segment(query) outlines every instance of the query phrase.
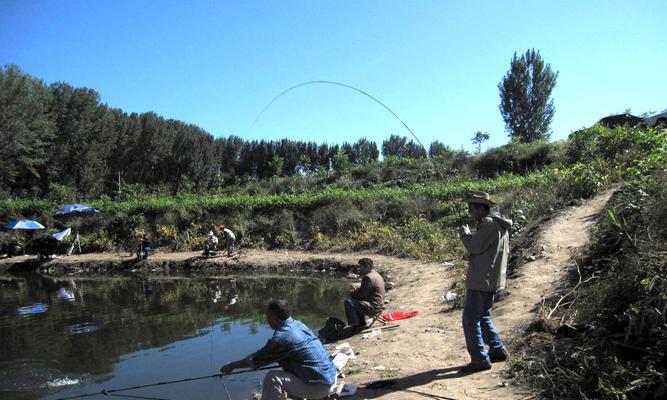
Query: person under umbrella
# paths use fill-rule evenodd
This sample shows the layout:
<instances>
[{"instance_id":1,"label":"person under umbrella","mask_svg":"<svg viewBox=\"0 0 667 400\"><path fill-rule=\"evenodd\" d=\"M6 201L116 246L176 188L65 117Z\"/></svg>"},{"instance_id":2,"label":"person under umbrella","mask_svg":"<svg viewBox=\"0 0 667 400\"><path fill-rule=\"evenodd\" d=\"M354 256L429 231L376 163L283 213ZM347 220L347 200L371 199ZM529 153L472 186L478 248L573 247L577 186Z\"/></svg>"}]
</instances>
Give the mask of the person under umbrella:
<instances>
[{"instance_id":1,"label":"person under umbrella","mask_svg":"<svg viewBox=\"0 0 667 400\"><path fill-rule=\"evenodd\" d=\"M13 220L6 225L7 228L11 230L25 230L32 231L36 230L45 229L43 225L36 221L32 220ZM23 246L23 253L25 256L25 246ZM31 239L27 240L30 241Z\"/></svg>"}]
</instances>

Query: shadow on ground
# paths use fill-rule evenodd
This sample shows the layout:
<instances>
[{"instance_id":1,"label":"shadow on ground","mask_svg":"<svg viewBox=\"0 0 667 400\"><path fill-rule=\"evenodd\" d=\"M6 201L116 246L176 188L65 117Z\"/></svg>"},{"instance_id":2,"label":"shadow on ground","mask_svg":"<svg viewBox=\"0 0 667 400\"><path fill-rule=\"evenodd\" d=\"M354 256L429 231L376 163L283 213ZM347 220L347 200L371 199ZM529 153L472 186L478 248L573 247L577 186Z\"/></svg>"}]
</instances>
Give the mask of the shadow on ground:
<instances>
[{"instance_id":1,"label":"shadow on ground","mask_svg":"<svg viewBox=\"0 0 667 400\"><path fill-rule=\"evenodd\" d=\"M370 399L379 398L390 393L396 393L403 392L416 394L426 398L430 398L440 400L458 400L443 393L436 394L427 392L421 387L435 381L461 378L471 374L460 372L460 370L464 365L445 368L422 372L404 377L370 382L364 385L359 385L357 393L349 399Z\"/></svg>"}]
</instances>

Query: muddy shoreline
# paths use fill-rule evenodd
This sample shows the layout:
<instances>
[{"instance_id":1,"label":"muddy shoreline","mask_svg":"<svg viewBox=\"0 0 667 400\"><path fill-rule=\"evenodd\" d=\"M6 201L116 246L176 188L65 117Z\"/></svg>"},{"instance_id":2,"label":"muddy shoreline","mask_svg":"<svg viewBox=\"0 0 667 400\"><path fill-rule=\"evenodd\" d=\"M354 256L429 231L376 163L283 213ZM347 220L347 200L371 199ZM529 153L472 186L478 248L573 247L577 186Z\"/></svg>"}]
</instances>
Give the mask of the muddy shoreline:
<instances>
[{"instance_id":1,"label":"muddy shoreline","mask_svg":"<svg viewBox=\"0 0 667 400\"><path fill-rule=\"evenodd\" d=\"M115 254L88 254L57 258L44 261L34 256L20 256L0 260L0 272L15 273L34 272L57 276L62 275L114 274L128 272L136 272L162 274L182 274L249 273L255 272L270 273L321 273L343 275L352 272L356 264L356 259L348 259L335 256L316 257L293 252L292 258L288 252L277 253L275 257L265 254L259 257L251 255L242 258L212 257L207 258L196 252L190 253L162 253L146 260Z\"/></svg>"}]
</instances>

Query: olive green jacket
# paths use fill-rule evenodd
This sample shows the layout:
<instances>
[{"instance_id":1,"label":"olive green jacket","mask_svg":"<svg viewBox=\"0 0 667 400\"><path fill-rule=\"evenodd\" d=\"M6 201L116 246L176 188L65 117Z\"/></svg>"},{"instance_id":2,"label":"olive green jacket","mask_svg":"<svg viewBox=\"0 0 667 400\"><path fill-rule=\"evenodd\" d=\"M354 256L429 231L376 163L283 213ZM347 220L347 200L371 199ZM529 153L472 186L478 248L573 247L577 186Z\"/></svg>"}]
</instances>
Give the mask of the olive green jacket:
<instances>
[{"instance_id":1,"label":"olive green jacket","mask_svg":"<svg viewBox=\"0 0 667 400\"><path fill-rule=\"evenodd\" d=\"M505 288L506 282L506 272L509 255L509 229L512 224L511 220L495 212L482 219L478 225L477 230L474 234L464 235L460 238L469 254L469 266L466 279L466 288L486 292L495 292Z\"/></svg>"}]
</instances>

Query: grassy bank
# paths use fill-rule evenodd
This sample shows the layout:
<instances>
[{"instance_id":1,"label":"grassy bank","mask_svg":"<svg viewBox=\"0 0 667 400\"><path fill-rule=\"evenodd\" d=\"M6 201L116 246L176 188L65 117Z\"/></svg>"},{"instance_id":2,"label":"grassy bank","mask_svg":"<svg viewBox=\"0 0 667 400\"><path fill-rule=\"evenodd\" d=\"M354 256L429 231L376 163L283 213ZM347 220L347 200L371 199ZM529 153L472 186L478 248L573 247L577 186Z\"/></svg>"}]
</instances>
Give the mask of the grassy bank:
<instances>
[{"instance_id":1,"label":"grassy bank","mask_svg":"<svg viewBox=\"0 0 667 400\"><path fill-rule=\"evenodd\" d=\"M547 398L616 399L654 399L667 397L667 386L664 376L667 365L667 230L665 223L667 219L667 172L665 136L649 131L650 136L630 137L627 131L621 131L614 140L615 144L627 146L622 152L592 152L592 162L614 164L611 169L620 185L603 217L595 226L591 247L573 269L571 282L561 294L546 303L542 320L527 332L512 368L513 376L540 389ZM597 145L609 150L608 137L597 138Z\"/></svg>"}]
</instances>

